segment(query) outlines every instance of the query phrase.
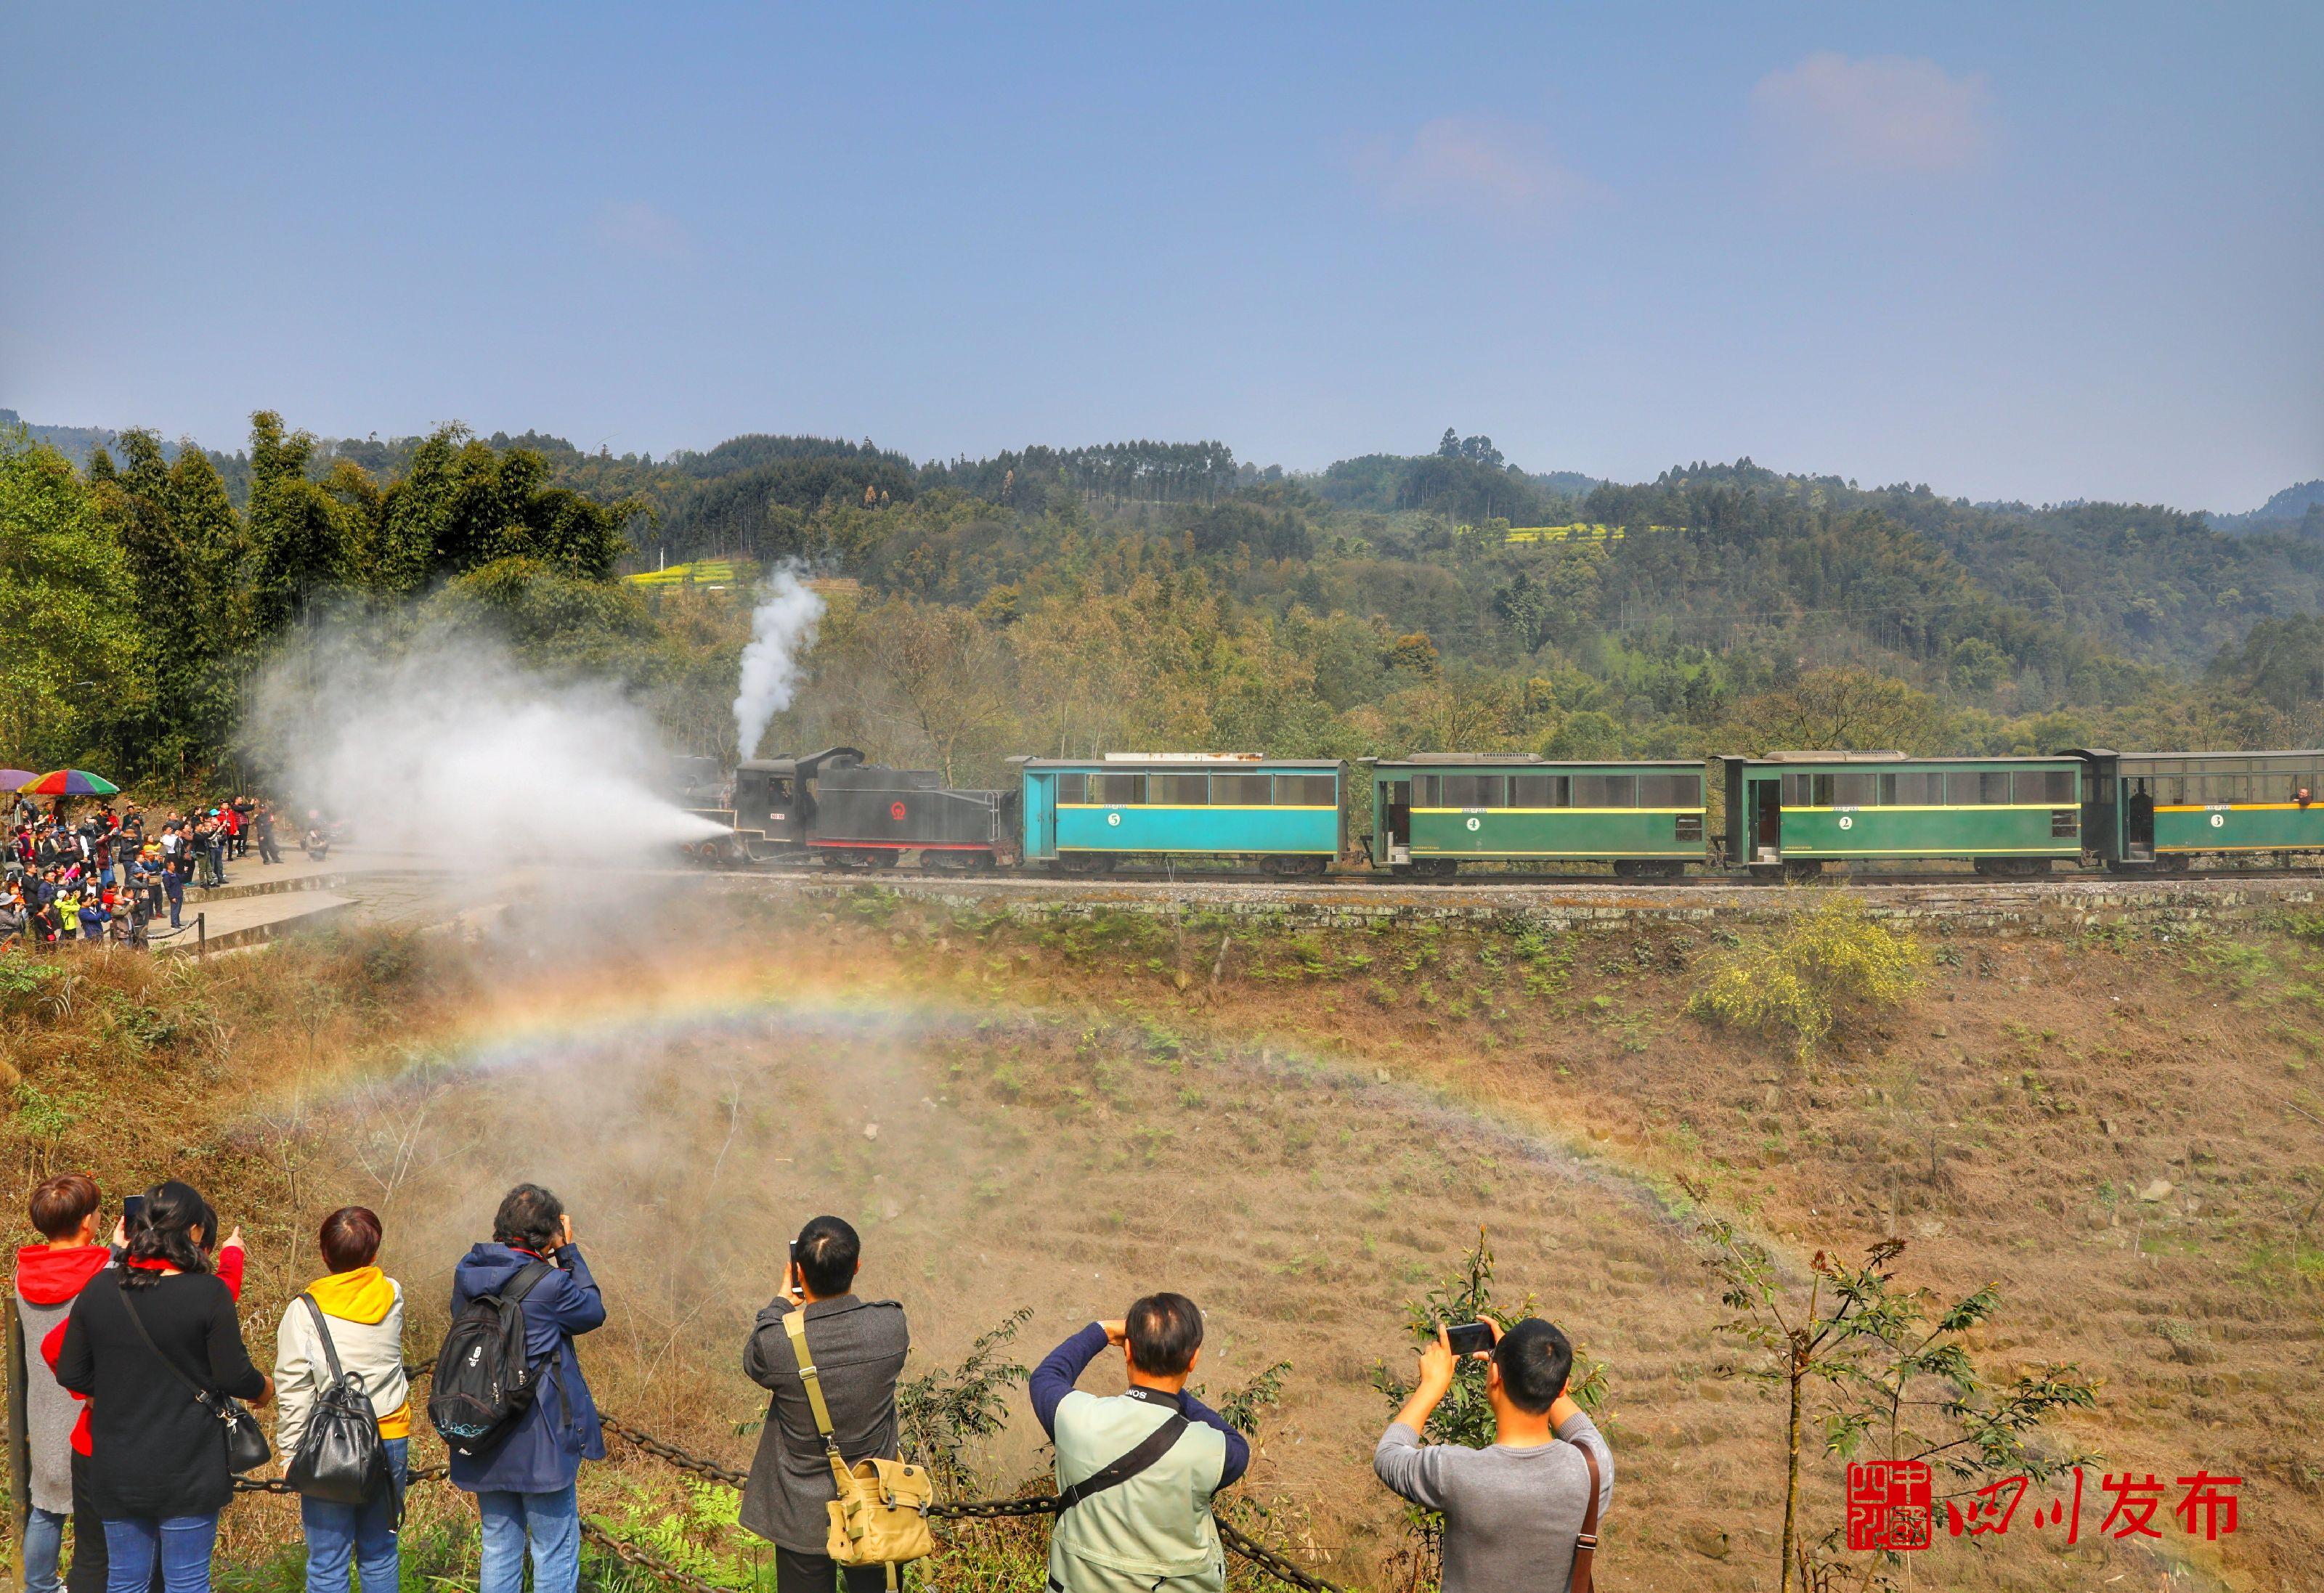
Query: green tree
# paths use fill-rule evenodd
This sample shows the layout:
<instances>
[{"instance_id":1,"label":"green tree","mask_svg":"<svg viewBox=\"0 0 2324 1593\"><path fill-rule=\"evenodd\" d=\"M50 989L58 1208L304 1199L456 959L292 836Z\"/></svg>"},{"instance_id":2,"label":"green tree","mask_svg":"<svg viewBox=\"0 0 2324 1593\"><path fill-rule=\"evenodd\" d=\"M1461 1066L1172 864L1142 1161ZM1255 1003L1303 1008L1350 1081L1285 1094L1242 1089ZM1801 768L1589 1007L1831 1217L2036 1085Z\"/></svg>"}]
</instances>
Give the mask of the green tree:
<instances>
[{"instance_id":1,"label":"green tree","mask_svg":"<svg viewBox=\"0 0 2324 1593\"><path fill-rule=\"evenodd\" d=\"M31 441L20 428L0 436L0 744L12 757L42 769L66 762L109 743L123 711L134 708L139 686L134 664L143 637L134 613L134 594L118 544L98 511L92 493L60 453Z\"/></svg>"},{"instance_id":2,"label":"green tree","mask_svg":"<svg viewBox=\"0 0 2324 1593\"><path fill-rule=\"evenodd\" d=\"M1803 1288L1769 1250L1721 1218L1705 1215L1696 1228L1703 1263L1721 1287L1722 1304L1736 1313L1720 1330L1760 1358L1729 1373L1775 1385L1785 1392L1785 1485L1780 1549L1780 1587L1820 1593L1890 1586L1899 1556L1846 1556L1837 1531L1811 1544L1798 1532L1805 1426L1813 1404L1824 1407L1824 1452L1844 1462L1870 1449L1884 1459L1926 1461L1967 1492L1982 1479L2018 1473L2039 1480L2087 1460L2079 1448L2035 1447L2034 1436L2065 1411L2094 1407L2098 1386L2070 1363L2050 1363L1996 1383L1978 1367L1966 1340L1999 1310L1999 1295L1990 1285L1932 1312L1926 1293L1898 1287L1895 1264L1906 1247L1900 1238L1879 1241L1855 1267L1820 1249L1812 1256ZM1707 1211L1707 1194L1690 1182L1685 1192Z\"/></svg>"}]
</instances>

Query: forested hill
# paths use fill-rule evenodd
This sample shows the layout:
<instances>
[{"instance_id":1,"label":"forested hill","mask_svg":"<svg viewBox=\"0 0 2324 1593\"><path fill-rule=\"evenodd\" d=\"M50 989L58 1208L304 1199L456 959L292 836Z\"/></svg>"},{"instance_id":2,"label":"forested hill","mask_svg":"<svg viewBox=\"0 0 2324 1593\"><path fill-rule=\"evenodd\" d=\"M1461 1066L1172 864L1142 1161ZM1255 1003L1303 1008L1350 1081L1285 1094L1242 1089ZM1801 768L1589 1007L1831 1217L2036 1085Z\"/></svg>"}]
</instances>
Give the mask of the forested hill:
<instances>
[{"instance_id":1,"label":"forested hill","mask_svg":"<svg viewBox=\"0 0 2324 1593\"><path fill-rule=\"evenodd\" d=\"M2276 531L2312 537L2324 536L2324 477L2295 484L2273 494L2262 507L2245 515L2209 514L2205 518L2218 529L2242 531Z\"/></svg>"},{"instance_id":2,"label":"forested hill","mask_svg":"<svg viewBox=\"0 0 2324 1593\"><path fill-rule=\"evenodd\" d=\"M593 452L540 435L317 441L262 415L246 451L171 450L145 432L91 438L82 464L15 433L0 447L0 620L37 642L0 695L0 730L18 760L195 775L231 751L241 692L260 661L319 612L459 614L493 622L534 661L623 678L686 745L731 755L733 663L748 631L747 592L625 585L622 573L714 555L802 561L852 582L817 649L817 686L776 732L996 779L1010 750L1219 745L1344 756L1462 748L1613 757L1819 744L2009 753L2077 745L2284 746L2324 739L2324 535L2218 531L2200 515L2130 504L1977 505L1915 483L1878 487L1737 463L1687 465L1637 485L1522 467L1484 437L1447 432L1434 450L1352 457L1314 475L1250 465L1222 443L1138 441L922 463L872 442L757 435L665 457Z\"/></svg>"}]
</instances>

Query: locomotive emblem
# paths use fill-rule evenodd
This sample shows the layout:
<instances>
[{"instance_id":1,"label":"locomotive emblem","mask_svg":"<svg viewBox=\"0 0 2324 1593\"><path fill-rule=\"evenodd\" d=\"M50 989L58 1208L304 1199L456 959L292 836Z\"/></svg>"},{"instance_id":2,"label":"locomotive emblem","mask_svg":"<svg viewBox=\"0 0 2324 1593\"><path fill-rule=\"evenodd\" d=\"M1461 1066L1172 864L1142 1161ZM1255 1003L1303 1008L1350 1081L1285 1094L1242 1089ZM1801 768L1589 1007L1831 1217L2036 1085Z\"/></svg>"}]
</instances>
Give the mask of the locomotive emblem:
<instances>
[{"instance_id":1,"label":"locomotive emblem","mask_svg":"<svg viewBox=\"0 0 2324 1593\"><path fill-rule=\"evenodd\" d=\"M891 820L900 823L905 820L907 814L906 804L899 800L892 803L889 810Z\"/></svg>"}]
</instances>

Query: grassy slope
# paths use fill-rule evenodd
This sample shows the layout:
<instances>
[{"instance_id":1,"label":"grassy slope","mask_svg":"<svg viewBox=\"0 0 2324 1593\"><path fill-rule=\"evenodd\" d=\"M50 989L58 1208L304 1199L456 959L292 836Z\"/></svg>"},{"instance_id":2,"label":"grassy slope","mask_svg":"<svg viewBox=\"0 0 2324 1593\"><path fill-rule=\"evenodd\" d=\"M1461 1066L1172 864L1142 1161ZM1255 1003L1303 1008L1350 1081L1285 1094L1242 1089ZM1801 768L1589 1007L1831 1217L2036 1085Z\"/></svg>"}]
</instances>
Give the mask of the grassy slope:
<instances>
[{"instance_id":1,"label":"grassy slope","mask_svg":"<svg viewBox=\"0 0 2324 1593\"><path fill-rule=\"evenodd\" d=\"M868 897L858 910L798 922L742 905L715 957L635 950L575 978L521 960L484 980L378 939L321 943L207 968L75 964L70 990L10 996L2 1045L26 1086L5 1133L18 1180L87 1165L113 1190L187 1171L253 1236L252 1338L267 1341L282 1301L313 1271L310 1221L344 1198L377 1204L430 1341L449 1263L508 1178L541 1174L569 1193L617 1313L587 1353L606 1404L735 1461L758 1402L732 1368L739 1327L765 1299L769 1250L812 1207L857 1214L872 1239L877 1292L904 1297L930 1360L947 1360L1014 1304L1033 1304L1032 1351L1141 1286L1185 1286L1217 1314L1204 1378L1215 1393L1283 1358L1295 1367L1252 1489L1297 1503L1284 1523L1369 1580L1400 1541L1365 1464L1383 1410L1368 1373L1395 1345L1398 1310L1488 1224L1513 1294L1530 1286L1609 1368L1625 1496L1608 1539L1628 1587L1767 1586L1778 1430L1769 1404L1719 1377L1718 1310L1665 1198L1681 1174L1799 1251L1904 1232L1908 1279L1954 1293L1997 1280L2006 1309L1982 1348L2002 1361L2076 1358L2108 1380L2085 1439L2142 1472L2199 1464L2246 1475L2244 1528L2217 1561L2232 1585L2282 1586L2317 1554L2318 1248L2317 953L2277 935L2172 943L1944 942L1927 992L1812 1070L1679 1015L1706 939L1691 930L1532 941L1453 929L1296 935L1266 927L1105 919L1047 928L948 919ZM1984 1563L1991 1585L2079 1586L2141 1563L2100 1552L2061 1571L2023 1549ZM1022 1409L985 1462L1004 1481L1038 1468ZM628 1463L592 1474L601 1507L662 1474ZM243 1507L244 1547L282 1540L286 1513Z\"/></svg>"}]
</instances>

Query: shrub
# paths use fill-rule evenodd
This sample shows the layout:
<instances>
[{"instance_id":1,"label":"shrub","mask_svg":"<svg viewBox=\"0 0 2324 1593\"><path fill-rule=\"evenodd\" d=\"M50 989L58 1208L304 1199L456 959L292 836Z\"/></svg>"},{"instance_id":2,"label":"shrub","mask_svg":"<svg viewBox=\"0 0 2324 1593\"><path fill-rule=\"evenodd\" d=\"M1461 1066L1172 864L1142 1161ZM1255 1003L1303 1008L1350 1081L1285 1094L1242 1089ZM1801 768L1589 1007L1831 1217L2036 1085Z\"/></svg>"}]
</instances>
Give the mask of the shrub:
<instances>
[{"instance_id":1,"label":"shrub","mask_svg":"<svg viewBox=\"0 0 2324 1593\"><path fill-rule=\"evenodd\" d=\"M1789 1036L1799 1056L1812 1054L1844 1017L1895 1006L1918 990L1929 955L1916 939L1872 920L1854 898L1836 897L1764 940L1715 953L1690 1002L1690 1010L1717 1025Z\"/></svg>"}]
</instances>

